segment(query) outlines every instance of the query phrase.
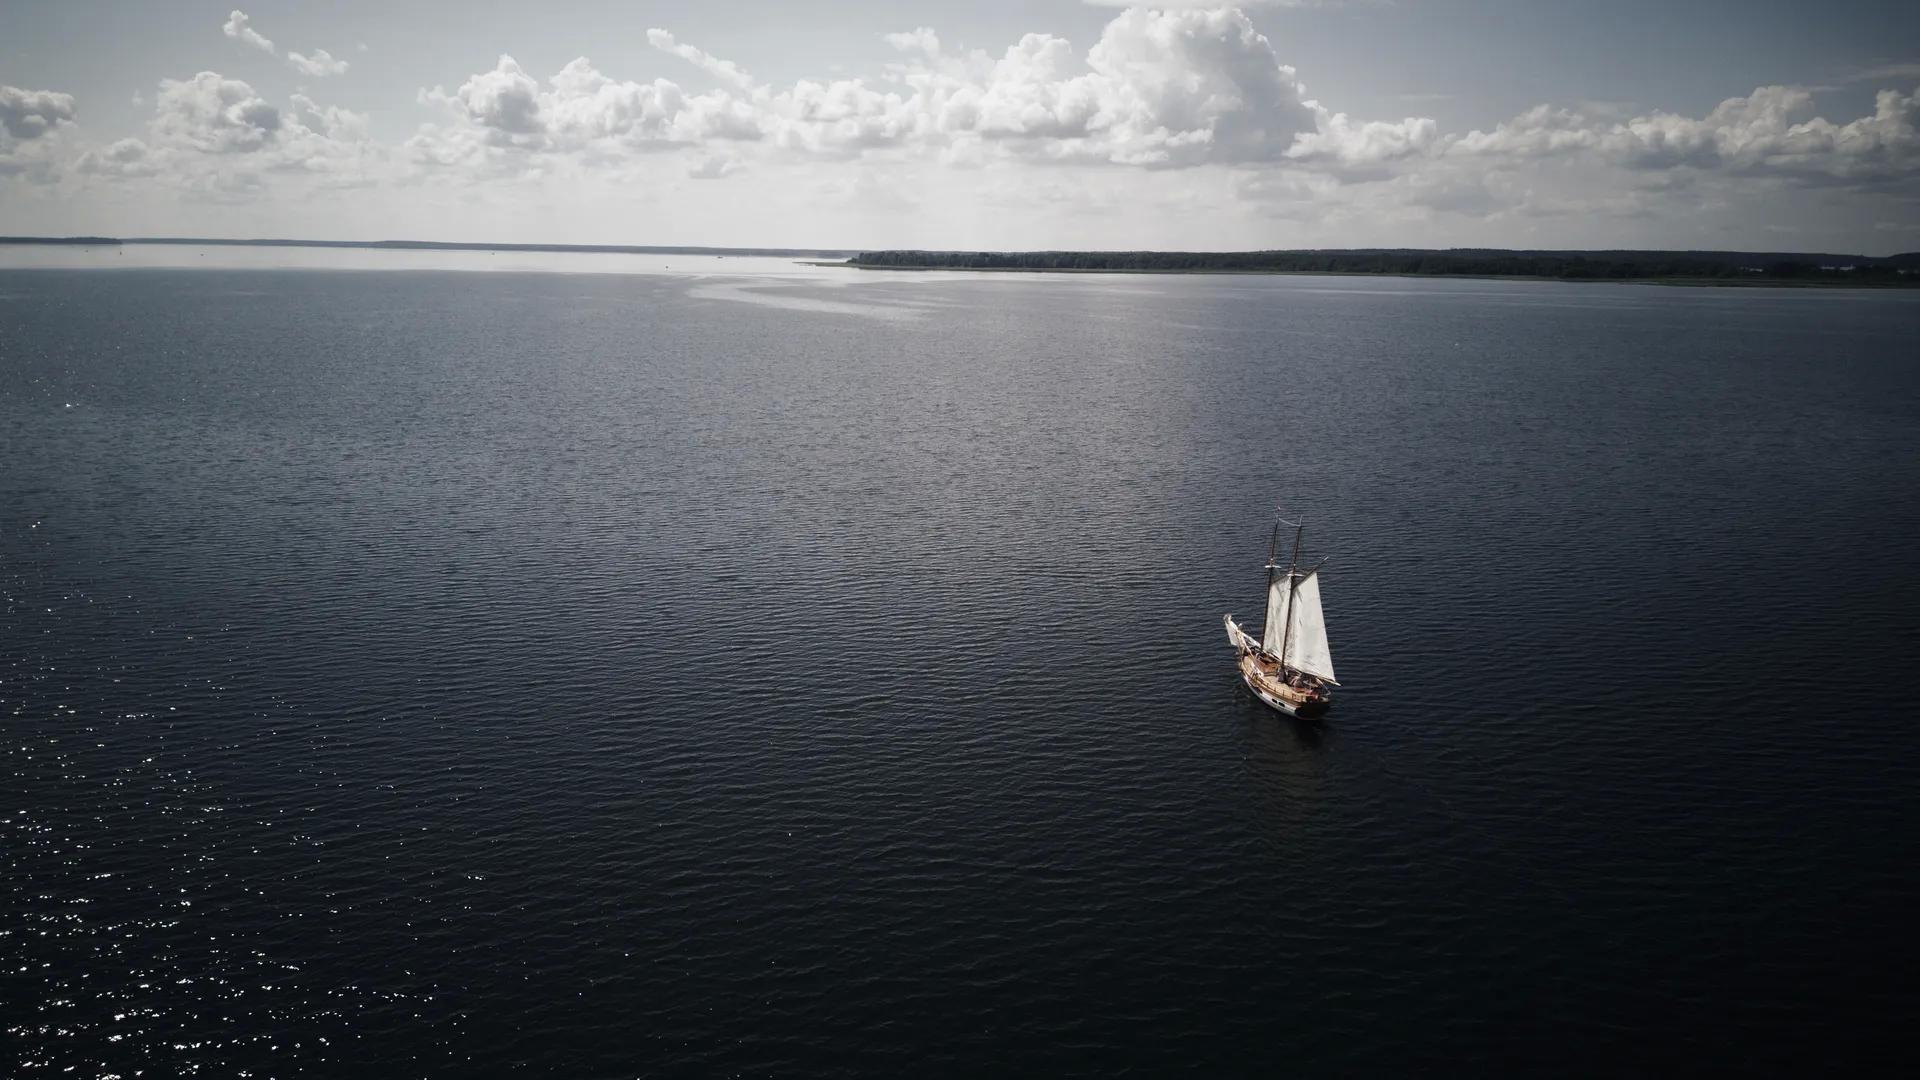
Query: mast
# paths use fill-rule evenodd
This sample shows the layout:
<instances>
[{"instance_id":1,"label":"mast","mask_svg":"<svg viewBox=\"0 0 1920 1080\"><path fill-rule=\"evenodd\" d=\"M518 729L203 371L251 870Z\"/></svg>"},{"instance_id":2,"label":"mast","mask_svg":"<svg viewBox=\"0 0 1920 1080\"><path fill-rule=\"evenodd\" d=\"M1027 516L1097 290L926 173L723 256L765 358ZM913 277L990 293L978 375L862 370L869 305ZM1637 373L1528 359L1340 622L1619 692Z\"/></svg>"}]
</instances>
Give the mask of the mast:
<instances>
[{"instance_id":1,"label":"mast","mask_svg":"<svg viewBox=\"0 0 1920 1080\"><path fill-rule=\"evenodd\" d=\"M1289 592L1287 609L1289 616L1283 630L1282 646L1278 658L1283 673L1288 666L1286 656L1292 621L1292 606L1297 585L1297 576L1298 558L1304 530L1304 524L1296 524L1296 535L1288 571ZM1269 588L1271 588L1272 575L1270 569ZM1276 523L1276 535L1278 527Z\"/></svg>"},{"instance_id":2,"label":"mast","mask_svg":"<svg viewBox=\"0 0 1920 1080\"><path fill-rule=\"evenodd\" d=\"M1274 572L1277 568L1276 564L1277 546L1280 522L1276 519L1269 545L1269 556L1266 567L1268 571L1267 580L1267 587L1270 594L1273 583Z\"/></svg>"}]
</instances>

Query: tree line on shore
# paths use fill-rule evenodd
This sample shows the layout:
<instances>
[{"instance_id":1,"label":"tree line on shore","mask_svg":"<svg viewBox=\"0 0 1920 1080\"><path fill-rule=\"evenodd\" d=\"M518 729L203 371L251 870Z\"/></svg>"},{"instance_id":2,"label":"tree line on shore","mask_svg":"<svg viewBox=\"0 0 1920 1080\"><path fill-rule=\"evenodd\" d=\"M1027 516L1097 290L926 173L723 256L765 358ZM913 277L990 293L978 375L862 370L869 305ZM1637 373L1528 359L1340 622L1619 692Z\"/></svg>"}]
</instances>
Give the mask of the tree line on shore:
<instances>
[{"instance_id":1,"label":"tree line on shore","mask_svg":"<svg viewBox=\"0 0 1920 1080\"><path fill-rule=\"evenodd\" d=\"M1664 279L1856 280L1920 285L1920 253L1883 257L1832 254L1683 251L1538 251L1487 249L1344 249L1230 252L1098 251L983 252L904 250L861 252L850 263L873 268L1157 272L1268 272L1541 277L1565 279Z\"/></svg>"}]
</instances>

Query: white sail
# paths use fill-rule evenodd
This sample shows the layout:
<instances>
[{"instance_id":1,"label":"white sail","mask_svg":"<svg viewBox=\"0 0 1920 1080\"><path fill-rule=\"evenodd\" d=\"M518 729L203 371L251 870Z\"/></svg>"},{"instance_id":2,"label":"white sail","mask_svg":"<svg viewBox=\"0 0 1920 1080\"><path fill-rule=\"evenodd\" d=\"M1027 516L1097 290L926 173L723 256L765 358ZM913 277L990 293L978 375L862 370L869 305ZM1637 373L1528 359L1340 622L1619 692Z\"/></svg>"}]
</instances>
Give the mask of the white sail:
<instances>
[{"instance_id":1,"label":"white sail","mask_svg":"<svg viewBox=\"0 0 1920 1080\"><path fill-rule=\"evenodd\" d=\"M1289 666L1330 681L1337 681L1333 670L1318 586L1317 573L1309 573L1295 585L1289 614L1290 624L1283 661ZM1270 632L1268 638L1275 636Z\"/></svg>"},{"instance_id":2,"label":"white sail","mask_svg":"<svg viewBox=\"0 0 1920 1080\"><path fill-rule=\"evenodd\" d=\"M1270 586L1267 601L1266 616L1261 643L1262 649L1275 656L1279 656L1282 645L1283 631L1287 623L1287 608L1289 592L1289 579L1285 574L1276 577Z\"/></svg>"},{"instance_id":3,"label":"white sail","mask_svg":"<svg viewBox=\"0 0 1920 1080\"><path fill-rule=\"evenodd\" d=\"M1260 643L1247 634L1228 615L1224 620L1230 642L1236 649L1245 649L1250 650L1260 648Z\"/></svg>"}]
</instances>

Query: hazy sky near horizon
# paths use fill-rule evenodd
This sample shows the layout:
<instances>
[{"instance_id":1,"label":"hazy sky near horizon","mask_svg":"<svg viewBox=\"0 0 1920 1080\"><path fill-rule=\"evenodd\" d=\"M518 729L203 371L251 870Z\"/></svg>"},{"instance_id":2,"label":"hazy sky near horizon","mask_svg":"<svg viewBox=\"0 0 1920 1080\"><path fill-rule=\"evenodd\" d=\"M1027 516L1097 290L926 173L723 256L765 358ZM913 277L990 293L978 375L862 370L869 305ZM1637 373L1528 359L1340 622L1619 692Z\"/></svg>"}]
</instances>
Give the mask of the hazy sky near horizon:
<instances>
[{"instance_id":1,"label":"hazy sky near horizon","mask_svg":"<svg viewBox=\"0 0 1920 1080\"><path fill-rule=\"evenodd\" d=\"M233 1L206 3L0 0L0 233L857 247L1227 249L1344 246L1683 247L1889 252L1920 250L1920 2L1617 2L1313 0L1130 7L1120 2L560 2L545 4Z\"/></svg>"}]
</instances>

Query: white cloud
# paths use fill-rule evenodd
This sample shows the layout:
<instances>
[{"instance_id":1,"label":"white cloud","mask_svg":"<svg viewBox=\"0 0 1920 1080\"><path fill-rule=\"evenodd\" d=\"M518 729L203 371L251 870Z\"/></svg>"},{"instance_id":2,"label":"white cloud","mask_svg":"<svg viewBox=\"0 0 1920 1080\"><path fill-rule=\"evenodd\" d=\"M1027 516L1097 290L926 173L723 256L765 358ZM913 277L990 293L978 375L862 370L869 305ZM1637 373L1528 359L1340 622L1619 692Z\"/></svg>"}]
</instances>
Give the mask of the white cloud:
<instances>
[{"instance_id":1,"label":"white cloud","mask_svg":"<svg viewBox=\"0 0 1920 1080\"><path fill-rule=\"evenodd\" d=\"M372 141L366 115L335 106L323 106L300 94L294 94L285 115L286 119L269 167L278 172L300 174L325 186L348 187L401 178L390 169L388 152Z\"/></svg>"},{"instance_id":2,"label":"white cloud","mask_svg":"<svg viewBox=\"0 0 1920 1080\"><path fill-rule=\"evenodd\" d=\"M304 74L315 77L322 77L342 74L348 70L350 64L345 60L333 58L325 49L315 49L311 56L289 50L286 57L290 64Z\"/></svg>"},{"instance_id":3,"label":"white cloud","mask_svg":"<svg viewBox=\"0 0 1920 1080\"><path fill-rule=\"evenodd\" d=\"M12 86L0 85L0 129L11 139L23 141L38 138L56 129L59 125L73 122L75 115L75 101L71 94L40 90L28 90Z\"/></svg>"},{"instance_id":4,"label":"white cloud","mask_svg":"<svg viewBox=\"0 0 1920 1080\"><path fill-rule=\"evenodd\" d=\"M257 95L246 81L225 78L216 72L204 71L186 80L162 79L156 99L157 116L153 123L154 134L162 143L209 153L244 153L260 150L269 144L283 125L280 111Z\"/></svg>"},{"instance_id":5,"label":"white cloud","mask_svg":"<svg viewBox=\"0 0 1920 1080\"><path fill-rule=\"evenodd\" d=\"M930 27L918 27L911 31L888 33L882 36L884 41L892 47L903 52L918 52L930 57L939 57L941 48L937 33Z\"/></svg>"},{"instance_id":6,"label":"white cloud","mask_svg":"<svg viewBox=\"0 0 1920 1080\"><path fill-rule=\"evenodd\" d=\"M1595 145L1596 135L1588 118L1571 110L1541 104L1499 125L1491 133L1474 130L1453 140L1450 149L1455 153L1500 155L1516 157L1536 157L1589 149Z\"/></svg>"},{"instance_id":7,"label":"white cloud","mask_svg":"<svg viewBox=\"0 0 1920 1080\"><path fill-rule=\"evenodd\" d=\"M918 148L958 161L1004 156L1156 167L1284 160L1298 136L1329 127L1312 153L1344 160L1378 160L1394 154L1393 142L1422 146L1431 135L1418 121L1407 127L1350 124L1306 100L1292 68L1280 64L1270 43L1239 11L1132 11L1116 16L1082 59L1064 38L1029 33L997 59L978 53L956 58L943 55L936 34L924 28L888 39L915 58L890 70L905 92L871 85L863 79L801 80L782 90L755 83L740 67L657 30L648 35L653 46L687 60L726 84L726 88L694 95L666 78L644 83L613 81L579 58L543 86L509 57L450 92L435 88L421 98L449 107L468 130L437 129L427 134L427 157L444 161L452 143L475 142L530 151L565 150L596 140L617 140L630 146L752 140L800 157L840 158Z\"/></svg>"},{"instance_id":8,"label":"white cloud","mask_svg":"<svg viewBox=\"0 0 1920 1080\"><path fill-rule=\"evenodd\" d=\"M48 183L56 180L62 171L63 135L75 126L76 109L74 96L65 93L0 85L0 178L17 178L36 183Z\"/></svg>"},{"instance_id":9,"label":"white cloud","mask_svg":"<svg viewBox=\"0 0 1920 1080\"><path fill-rule=\"evenodd\" d=\"M1875 113L1840 125L1814 114L1813 93L1803 87L1765 86L1744 97L1728 98L1704 117L1697 119L1660 111L1613 122L1576 111L1539 106L1486 132L1475 130L1457 138L1448 149L1453 154L1521 159L1583 154L1605 164L1646 171L1686 169L1827 183L1872 182L1920 178L1920 91L1910 94L1885 89L1877 95Z\"/></svg>"},{"instance_id":10,"label":"white cloud","mask_svg":"<svg viewBox=\"0 0 1920 1080\"><path fill-rule=\"evenodd\" d=\"M540 116L539 85L509 55L502 55L493 71L473 75L450 96L437 89L428 95L429 99L454 107L476 126L509 138L541 134L544 125Z\"/></svg>"},{"instance_id":11,"label":"white cloud","mask_svg":"<svg viewBox=\"0 0 1920 1080\"><path fill-rule=\"evenodd\" d=\"M1376 121L1354 123L1343 113L1329 113L1320 108L1316 120L1316 131L1299 135L1287 154L1287 158L1305 163L1326 163L1337 167L1360 170L1376 169L1393 162L1427 153L1440 142L1437 124L1432 119L1410 117L1396 122Z\"/></svg>"},{"instance_id":12,"label":"white cloud","mask_svg":"<svg viewBox=\"0 0 1920 1080\"><path fill-rule=\"evenodd\" d=\"M999 54L949 51L929 26L882 36L901 56L877 78L802 79L783 87L759 83L737 65L655 28L648 41L718 80L718 88L695 94L669 79L619 80L579 58L543 83L506 56L450 93L437 88L420 96L449 110L450 122L425 126L408 144L415 161L475 168L480 175L546 175L569 169L621 170L633 154L684 150L680 170L695 178L727 174L746 165L861 160L865 169L910 160L948 168L985 169L1031 162L1067 166L1250 170L1268 179L1239 187L1269 201L1280 192L1324 202L1346 185L1397 205L1454 213L1542 212L1558 203L1536 193L1524 175L1561 159L1585 162L1556 181L1598 200L1605 181L1641 200L1657 178L1683 171L1817 183L1885 183L1919 176L1912 95L1883 93L1874 115L1841 125L1813 116L1810 92L1774 86L1725 102L1705 117L1542 105L1489 130L1447 135L1432 118L1357 119L1312 99L1294 70L1239 9L1185 8L1119 12L1084 53L1057 35L1029 33Z\"/></svg>"},{"instance_id":13,"label":"white cloud","mask_svg":"<svg viewBox=\"0 0 1920 1080\"><path fill-rule=\"evenodd\" d=\"M278 54L273 42L255 30L251 28L249 15L235 8L222 28L225 36L271 54Z\"/></svg>"},{"instance_id":14,"label":"white cloud","mask_svg":"<svg viewBox=\"0 0 1920 1080\"><path fill-rule=\"evenodd\" d=\"M1245 9L1265 7L1280 8L1315 8L1340 6L1344 0L1230 0L1155 0L1151 7L1162 10L1219 9L1228 7ZM1132 8L1139 5L1139 0L1081 0L1089 7Z\"/></svg>"},{"instance_id":15,"label":"white cloud","mask_svg":"<svg viewBox=\"0 0 1920 1080\"><path fill-rule=\"evenodd\" d=\"M411 145L421 159L441 165L474 159L481 147L534 152L602 151L679 145L692 146L712 140L754 140L763 136L750 103L725 93L691 94L665 78L646 83L615 81L597 71L584 57L570 62L543 87L511 57L502 55L492 71L475 74L451 94L439 88L421 93L421 100L448 108L457 122L453 127L432 127L416 136Z\"/></svg>"},{"instance_id":16,"label":"white cloud","mask_svg":"<svg viewBox=\"0 0 1920 1080\"><path fill-rule=\"evenodd\" d=\"M1074 54L1065 40L1032 34L1007 52L984 87L957 90L946 118L951 125L966 125L989 138L1040 138L1051 142L1040 149L1050 156L1101 159L1123 164L1158 166L1279 159L1299 133L1314 129L1315 114L1293 69L1280 63L1268 39L1238 10L1157 11L1130 8L1111 21L1086 56L1087 75L1066 75Z\"/></svg>"},{"instance_id":17,"label":"white cloud","mask_svg":"<svg viewBox=\"0 0 1920 1080\"><path fill-rule=\"evenodd\" d=\"M156 181L205 199L229 202L259 199L293 184L309 189L358 186L399 179L401 174L390 166L391 154L371 140L365 116L294 94L285 109L269 102L245 82L208 71L183 80L161 79L146 138L127 138L85 150L71 164L75 174L96 181Z\"/></svg>"},{"instance_id":18,"label":"white cloud","mask_svg":"<svg viewBox=\"0 0 1920 1080\"><path fill-rule=\"evenodd\" d=\"M347 61L333 57L327 50L317 48L306 54L289 49L284 56L291 67L305 75L316 78L344 74L350 66ZM251 18L243 11L234 9L222 29L226 37L243 43L272 55L280 55L275 43L251 27ZM363 53L366 48L363 42L359 48Z\"/></svg>"},{"instance_id":19,"label":"white cloud","mask_svg":"<svg viewBox=\"0 0 1920 1080\"><path fill-rule=\"evenodd\" d=\"M660 28L648 32L649 45L697 69L606 73L583 57L543 78L506 56L455 86L418 93L439 114L400 146L373 142L365 117L302 97L270 101L245 82L209 72L162 84L147 132L106 145L37 136L72 124L71 97L0 90L0 172L46 178L68 160L84 186L135 178L221 200L298 197L319 187L380 183L449 201L496 198L509 205L508 181L561 199L634 198L640 189L683 192L724 177L729 195L806 216L807 192L839 192L822 221L895 219L906 234L885 242L944 242L942 229L1005 229L1023 207L1028 225L1103 236L1088 214L1122 217L1127 242L1181 243L1178 222L1286 222L1287 237L1411 242L1438 237L1433 222L1476 222L1492 237L1591 222L1679 221L1744 205L1773 213L1867 191L1884 204L1862 220L1903 219L1920 190L1920 92L1883 90L1869 116L1826 120L1816 90L1764 86L1696 116L1588 102L1544 104L1483 130L1447 133L1430 117L1364 118L1313 98L1281 49L1238 10L1179 5L1116 12L1092 43L1032 32L996 51L956 49L929 26L881 35L894 54L877 70L773 84ZM309 76L338 72L346 63L320 50L278 54ZM228 36L274 48L236 11ZM911 202L956 208L925 221L908 213ZM1221 225L1214 240L1249 234Z\"/></svg>"},{"instance_id":20,"label":"white cloud","mask_svg":"<svg viewBox=\"0 0 1920 1080\"><path fill-rule=\"evenodd\" d=\"M1611 245L1673 246L1678 235L1703 246L1755 244L1752 221L1816 214L1843 221L1851 205L1864 215L1907 212L1920 193L1919 95L1882 90L1871 115L1840 123L1815 115L1814 94L1802 88L1765 86L1695 117L1656 111L1635 115L1612 108L1539 106L1489 130L1406 139L1379 135L1411 134L1417 129L1402 121L1400 134L1376 129L1370 152L1364 126L1329 121L1317 135L1301 137L1287 165L1247 173L1237 193L1282 219L1348 236L1402 232L1396 243L1414 243L1420 235L1469 236L1474 243L1527 242L1565 246L1568 234L1595 237ZM1740 229L1740 240L1713 230Z\"/></svg>"},{"instance_id":21,"label":"white cloud","mask_svg":"<svg viewBox=\"0 0 1920 1080\"><path fill-rule=\"evenodd\" d=\"M930 28L886 36L888 42L913 58L891 70L914 93L906 99L867 91L860 85L838 84L843 111L864 106L857 114L893 140L921 139L935 143L949 159L979 161L997 154L1067 162L1100 162L1153 168L1278 161L1287 158L1299 138L1319 131L1330 115L1308 98L1293 68L1280 62L1271 42L1237 9L1151 10L1135 8L1116 15L1082 59L1066 38L1030 33L995 59L978 52L962 58L945 55ZM1343 116L1314 152L1329 156L1348 140ZM1368 127L1365 148L1356 143L1346 154L1383 154L1384 134ZM1401 133L1402 140L1424 140L1424 129ZM793 97L806 98L806 87L796 86Z\"/></svg>"},{"instance_id":22,"label":"white cloud","mask_svg":"<svg viewBox=\"0 0 1920 1080\"><path fill-rule=\"evenodd\" d=\"M155 175L159 170L153 154L145 142L136 138L120 139L103 150L90 150L82 153L76 162L76 169L82 173L120 178L141 178Z\"/></svg>"},{"instance_id":23,"label":"white cloud","mask_svg":"<svg viewBox=\"0 0 1920 1080\"><path fill-rule=\"evenodd\" d=\"M665 30L654 28L647 31L648 42L655 48L678 56L726 83L739 89L751 91L754 85L752 78L732 62L720 59L693 46L676 42L674 35Z\"/></svg>"}]
</instances>

